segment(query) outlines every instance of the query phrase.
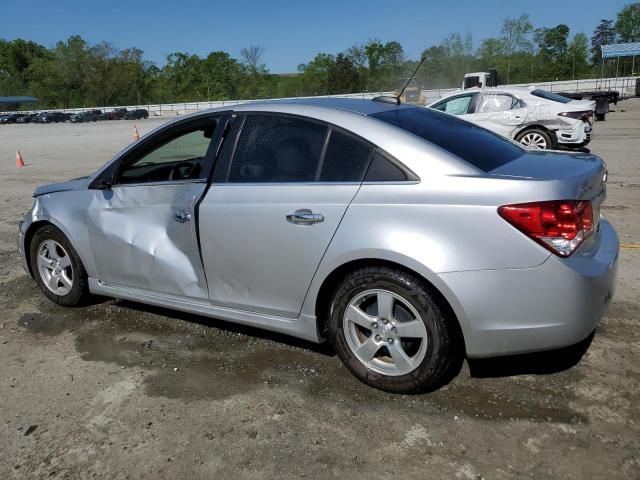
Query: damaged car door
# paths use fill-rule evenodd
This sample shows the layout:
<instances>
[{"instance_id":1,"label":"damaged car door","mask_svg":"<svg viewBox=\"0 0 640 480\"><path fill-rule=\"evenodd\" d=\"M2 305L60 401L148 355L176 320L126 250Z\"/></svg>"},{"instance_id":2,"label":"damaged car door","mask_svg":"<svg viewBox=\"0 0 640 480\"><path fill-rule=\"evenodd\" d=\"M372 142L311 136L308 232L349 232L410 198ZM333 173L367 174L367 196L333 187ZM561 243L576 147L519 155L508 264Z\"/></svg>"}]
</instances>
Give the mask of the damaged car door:
<instances>
[{"instance_id":1,"label":"damaged car door","mask_svg":"<svg viewBox=\"0 0 640 480\"><path fill-rule=\"evenodd\" d=\"M483 92L480 98L475 112L467 119L478 125L493 131L507 137L512 137L516 129L520 127L527 121L528 111L523 101L509 94L494 92Z\"/></svg>"},{"instance_id":2,"label":"damaged car door","mask_svg":"<svg viewBox=\"0 0 640 480\"><path fill-rule=\"evenodd\" d=\"M173 124L149 138L144 139L119 160L109 186L94 190L88 213L89 234L99 282L109 285L146 290L156 293L200 299L206 299L208 295L207 285L199 252L196 219L196 207L205 190L216 148L217 138L221 136L220 127L227 117L221 114L204 116Z\"/></svg>"}]
</instances>

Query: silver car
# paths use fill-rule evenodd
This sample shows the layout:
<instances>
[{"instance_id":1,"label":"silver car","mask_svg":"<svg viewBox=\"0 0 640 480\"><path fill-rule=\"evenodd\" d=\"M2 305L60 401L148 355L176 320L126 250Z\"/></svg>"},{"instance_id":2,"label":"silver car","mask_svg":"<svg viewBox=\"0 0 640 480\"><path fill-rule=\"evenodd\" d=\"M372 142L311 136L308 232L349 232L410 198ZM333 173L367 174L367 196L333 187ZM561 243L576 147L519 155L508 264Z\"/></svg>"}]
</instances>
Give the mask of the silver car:
<instances>
[{"instance_id":1,"label":"silver car","mask_svg":"<svg viewBox=\"0 0 640 480\"><path fill-rule=\"evenodd\" d=\"M395 392L415 392L437 388L457 356L488 357L550 349L575 344L592 333L613 295L618 253L617 233L599 213L605 194L606 167L599 157L581 153L531 152L483 128L438 111L369 100L325 99L254 103L198 113L167 123L126 148L91 176L36 189L34 205L19 226L19 247L25 266L48 298L64 306L85 303L93 293L191 312L283 333L316 342L328 339L352 374L373 387Z\"/></svg>"}]
</instances>

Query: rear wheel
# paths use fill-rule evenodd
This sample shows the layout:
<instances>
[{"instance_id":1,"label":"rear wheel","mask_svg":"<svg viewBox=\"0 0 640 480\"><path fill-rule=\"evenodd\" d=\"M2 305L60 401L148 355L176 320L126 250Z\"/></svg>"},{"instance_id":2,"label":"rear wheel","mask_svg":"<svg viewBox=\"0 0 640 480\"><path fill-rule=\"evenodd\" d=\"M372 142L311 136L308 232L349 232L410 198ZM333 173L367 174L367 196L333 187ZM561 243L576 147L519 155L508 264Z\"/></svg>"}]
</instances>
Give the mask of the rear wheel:
<instances>
[{"instance_id":1,"label":"rear wheel","mask_svg":"<svg viewBox=\"0 0 640 480\"><path fill-rule=\"evenodd\" d=\"M87 274L80 259L68 240L60 230L51 225L47 225L35 232L30 245L30 253L31 267L36 281L43 292L49 299L61 305L72 306L86 303L91 297L88 287Z\"/></svg>"},{"instance_id":2,"label":"rear wheel","mask_svg":"<svg viewBox=\"0 0 640 480\"><path fill-rule=\"evenodd\" d=\"M337 288L331 305L328 331L330 340L342 361L357 378L374 388L397 393L413 393L436 388L454 360L453 336L448 321L424 280L410 273L385 267L367 267L355 271L346 277Z\"/></svg>"},{"instance_id":3,"label":"rear wheel","mask_svg":"<svg viewBox=\"0 0 640 480\"><path fill-rule=\"evenodd\" d=\"M517 135L516 140L524 146L530 149L535 150L541 149L542 150L552 148L552 143L550 135L546 131L539 129L529 129Z\"/></svg>"}]
</instances>

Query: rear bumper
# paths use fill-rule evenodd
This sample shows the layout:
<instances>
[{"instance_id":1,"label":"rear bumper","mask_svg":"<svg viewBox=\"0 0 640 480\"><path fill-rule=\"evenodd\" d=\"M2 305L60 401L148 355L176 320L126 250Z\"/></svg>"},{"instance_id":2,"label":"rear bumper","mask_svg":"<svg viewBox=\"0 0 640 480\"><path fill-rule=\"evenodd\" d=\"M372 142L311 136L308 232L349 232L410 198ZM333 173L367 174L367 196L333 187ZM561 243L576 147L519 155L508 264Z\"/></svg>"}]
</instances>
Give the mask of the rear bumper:
<instances>
[{"instance_id":1,"label":"rear bumper","mask_svg":"<svg viewBox=\"0 0 640 480\"><path fill-rule=\"evenodd\" d=\"M587 337L597 326L614 294L619 244L617 234L611 225L603 218L600 228L597 250L581 254L580 250L566 260L552 254L541 266L525 269L469 271L440 274L443 280L459 302L461 321L468 357L488 357L547 350L573 345Z\"/></svg>"},{"instance_id":2,"label":"rear bumper","mask_svg":"<svg viewBox=\"0 0 640 480\"><path fill-rule=\"evenodd\" d=\"M558 144L567 147L580 147L589 143L592 136L592 127L590 123L582 121L577 123L575 127L571 129L560 129L555 132L558 140Z\"/></svg>"}]
</instances>

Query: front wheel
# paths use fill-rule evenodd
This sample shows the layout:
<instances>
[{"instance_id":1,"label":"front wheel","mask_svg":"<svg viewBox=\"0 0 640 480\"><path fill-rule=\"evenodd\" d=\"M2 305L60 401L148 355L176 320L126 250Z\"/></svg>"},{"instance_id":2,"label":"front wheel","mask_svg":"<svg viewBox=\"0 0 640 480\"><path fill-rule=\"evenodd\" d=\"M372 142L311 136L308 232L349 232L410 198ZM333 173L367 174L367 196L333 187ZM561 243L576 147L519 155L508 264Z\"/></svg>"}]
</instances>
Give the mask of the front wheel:
<instances>
[{"instance_id":1,"label":"front wheel","mask_svg":"<svg viewBox=\"0 0 640 480\"><path fill-rule=\"evenodd\" d=\"M452 332L449 321L424 280L410 273L386 267L367 267L355 271L347 276L336 289L329 313L329 338L345 366L359 379L372 387L395 393L415 393L436 388L455 358Z\"/></svg>"},{"instance_id":2,"label":"front wheel","mask_svg":"<svg viewBox=\"0 0 640 480\"><path fill-rule=\"evenodd\" d=\"M90 299L87 276L85 269L80 259L68 240L60 230L52 225L47 225L36 231L31 241L30 248L30 256L31 266L35 279L43 293L54 302L66 306L73 306L85 303Z\"/></svg>"},{"instance_id":3,"label":"front wheel","mask_svg":"<svg viewBox=\"0 0 640 480\"><path fill-rule=\"evenodd\" d=\"M545 131L541 129L531 129L518 134L515 140L531 150L538 150L553 149L550 135Z\"/></svg>"}]
</instances>

